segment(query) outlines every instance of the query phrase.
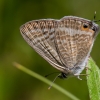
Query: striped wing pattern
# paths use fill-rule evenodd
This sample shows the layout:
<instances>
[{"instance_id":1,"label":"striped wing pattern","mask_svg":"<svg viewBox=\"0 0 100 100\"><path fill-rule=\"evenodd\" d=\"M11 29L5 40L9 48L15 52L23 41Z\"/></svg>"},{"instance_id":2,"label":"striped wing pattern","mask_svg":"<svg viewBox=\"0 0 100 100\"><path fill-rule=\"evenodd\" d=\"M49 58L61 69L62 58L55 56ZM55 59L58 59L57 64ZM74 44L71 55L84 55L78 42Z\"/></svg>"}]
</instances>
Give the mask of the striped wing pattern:
<instances>
[{"instance_id":1,"label":"striped wing pattern","mask_svg":"<svg viewBox=\"0 0 100 100\"><path fill-rule=\"evenodd\" d=\"M63 72L64 67L62 66L63 64L61 61L57 51L57 48L55 42L55 31L57 27L58 21L56 21L51 19L49 20L44 20L36 21L32 21L27 23L22 26L21 26L20 30L22 34L22 35L29 45L33 48L34 48L37 53L38 53L46 60L52 65L58 69L61 69L61 67Z\"/></svg>"},{"instance_id":2,"label":"striped wing pattern","mask_svg":"<svg viewBox=\"0 0 100 100\"><path fill-rule=\"evenodd\" d=\"M46 60L54 67L61 71L66 73L66 70L73 69L74 67L81 66L85 66L86 62L91 50L94 40L94 32L82 30L82 25L85 23L89 24L87 23L91 22L83 19L80 19L76 17L75 19L72 19L68 17L65 17L60 20L48 19L35 20L28 22L25 24L21 26L20 30L23 37L30 46Z\"/></svg>"}]
</instances>

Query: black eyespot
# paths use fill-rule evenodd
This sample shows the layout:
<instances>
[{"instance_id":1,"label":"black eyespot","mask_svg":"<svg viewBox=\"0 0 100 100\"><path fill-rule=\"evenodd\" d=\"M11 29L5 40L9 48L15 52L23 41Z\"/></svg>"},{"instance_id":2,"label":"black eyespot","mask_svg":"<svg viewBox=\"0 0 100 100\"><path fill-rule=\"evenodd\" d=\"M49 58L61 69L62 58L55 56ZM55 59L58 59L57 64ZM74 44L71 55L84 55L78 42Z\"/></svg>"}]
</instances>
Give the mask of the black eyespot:
<instances>
[{"instance_id":1,"label":"black eyespot","mask_svg":"<svg viewBox=\"0 0 100 100\"><path fill-rule=\"evenodd\" d=\"M83 25L84 28L88 28L88 25L86 24Z\"/></svg>"},{"instance_id":2,"label":"black eyespot","mask_svg":"<svg viewBox=\"0 0 100 100\"><path fill-rule=\"evenodd\" d=\"M94 27L91 28L93 29L91 30L96 31L96 28Z\"/></svg>"}]
</instances>

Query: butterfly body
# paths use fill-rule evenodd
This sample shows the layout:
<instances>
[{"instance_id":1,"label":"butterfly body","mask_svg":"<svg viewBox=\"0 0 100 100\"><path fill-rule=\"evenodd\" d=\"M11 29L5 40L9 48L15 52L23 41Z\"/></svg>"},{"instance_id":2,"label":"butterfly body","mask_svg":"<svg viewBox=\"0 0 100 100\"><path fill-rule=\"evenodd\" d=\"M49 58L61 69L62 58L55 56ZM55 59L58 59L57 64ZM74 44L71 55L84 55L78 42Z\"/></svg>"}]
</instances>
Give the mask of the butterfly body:
<instances>
[{"instance_id":1,"label":"butterfly body","mask_svg":"<svg viewBox=\"0 0 100 100\"><path fill-rule=\"evenodd\" d=\"M71 75L79 75L86 66L88 60L95 38L97 35L99 30L99 26L92 21L78 17L72 16L66 16L59 20L49 19L48 19L35 20L28 22L21 26L20 30L23 37L30 46L47 61L54 67L62 72L66 74L66 76Z\"/></svg>"}]
</instances>

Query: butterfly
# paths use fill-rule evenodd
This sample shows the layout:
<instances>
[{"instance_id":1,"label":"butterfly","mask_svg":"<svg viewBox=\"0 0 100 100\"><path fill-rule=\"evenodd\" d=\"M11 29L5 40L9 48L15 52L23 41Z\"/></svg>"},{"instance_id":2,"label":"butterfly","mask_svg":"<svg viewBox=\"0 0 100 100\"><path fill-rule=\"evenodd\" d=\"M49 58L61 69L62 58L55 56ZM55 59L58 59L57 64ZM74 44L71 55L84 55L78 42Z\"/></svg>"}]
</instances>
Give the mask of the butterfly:
<instances>
[{"instance_id":1,"label":"butterfly","mask_svg":"<svg viewBox=\"0 0 100 100\"><path fill-rule=\"evenodd\" d=\"M96 37L99 32L99 27L95 22L97 21L93 21L86 19L74 16L65 16L59 20L51 19L47 19L33 20L26 23L20 27L20 31L23 37L28 44L40 55L50 64L55 68L62 72L61 73L59 76L59 77L64 78L66 78L70 76L75 76L79 78L80 74L84 69L85 68L88 61L88 58L92 49L94 41Z\"/></svg>"}]
</instances>

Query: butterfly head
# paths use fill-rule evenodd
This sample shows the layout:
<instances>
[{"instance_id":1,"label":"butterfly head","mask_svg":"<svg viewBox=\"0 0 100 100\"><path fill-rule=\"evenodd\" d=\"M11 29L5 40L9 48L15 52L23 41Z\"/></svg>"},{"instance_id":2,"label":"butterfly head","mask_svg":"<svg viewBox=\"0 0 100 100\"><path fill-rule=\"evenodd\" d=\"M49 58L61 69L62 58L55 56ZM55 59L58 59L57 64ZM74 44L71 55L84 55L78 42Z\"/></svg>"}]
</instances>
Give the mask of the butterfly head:
<instances>
[{"instance_id":1,"label":"butterfly head","mask_svg":"<svg viewBox=\"0 0 100 100\"><path fill-rule=\"evenodd\" d=\"M62 79L68 78L68 75L62 72L58 77Z\"/></svg>"}]
</instances>

